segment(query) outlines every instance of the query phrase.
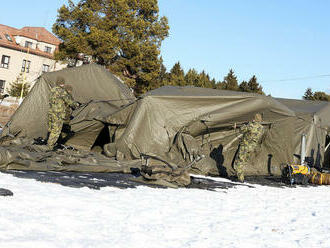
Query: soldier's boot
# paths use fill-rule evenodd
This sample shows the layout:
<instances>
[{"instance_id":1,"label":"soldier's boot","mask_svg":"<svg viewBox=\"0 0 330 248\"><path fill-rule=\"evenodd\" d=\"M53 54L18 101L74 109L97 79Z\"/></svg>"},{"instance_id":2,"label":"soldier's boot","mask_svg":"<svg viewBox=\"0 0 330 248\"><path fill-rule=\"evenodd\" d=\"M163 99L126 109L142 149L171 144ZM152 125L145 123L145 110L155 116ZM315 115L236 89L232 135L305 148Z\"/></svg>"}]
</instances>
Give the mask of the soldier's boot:
<instances>
[{"instance_id":1,"label":"soldier's boot","mask_svg":"<svg viewBox=\"0 0 330 248\"><path fill-rule=\"evenodd\" d=\"M49 151L53 151L54 149L54 145L47 144L48 150Z\"/></svg>"},{"instance_id":2,"label":"soldier's boot","mask_svg":"<svg viewBox=\"0 0 330 248\"><path fill-rule=\"evenodd\" d=\"M237 177L239 181L243 183L244 181L244 173L240 171L241 172L237 172Z\"/></svg>"},{"instance_id":3,"label":"soldier's boot","mask_svg":"<svg viewBox=\"0 0 330 248\"><path fill-rule=\"evenodd\" d=\"M56 145L56 140L54 143L54 139L50 138L49 140L48 138L47 145L47 146L50 151L53 150L54 150L54 149Z\"/></svg>"}]
</instances>

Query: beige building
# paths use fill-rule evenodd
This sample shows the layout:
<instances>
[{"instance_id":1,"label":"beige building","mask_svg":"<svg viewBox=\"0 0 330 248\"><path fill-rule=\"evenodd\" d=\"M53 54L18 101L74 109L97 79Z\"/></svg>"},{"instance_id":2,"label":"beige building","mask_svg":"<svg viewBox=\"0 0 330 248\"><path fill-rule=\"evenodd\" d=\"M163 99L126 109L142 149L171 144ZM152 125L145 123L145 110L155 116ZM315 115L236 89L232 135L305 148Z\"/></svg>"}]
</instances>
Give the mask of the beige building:
<instances>
[{"instance_id":1,"label":"beige building","mask_svg":"<svg viewBox=\"0 0 330 248\"><path fill-rule=\"evenodd\" d=\"M68 65L54 61L54 53L58 48L61 41L43 27L26 27L19 29L14 28L0 24L0 92L8 92L11 83L17 80L28 83L32 85L37 78L44 72L59 70L67 66Z\"/></svg>"}]
</instances>

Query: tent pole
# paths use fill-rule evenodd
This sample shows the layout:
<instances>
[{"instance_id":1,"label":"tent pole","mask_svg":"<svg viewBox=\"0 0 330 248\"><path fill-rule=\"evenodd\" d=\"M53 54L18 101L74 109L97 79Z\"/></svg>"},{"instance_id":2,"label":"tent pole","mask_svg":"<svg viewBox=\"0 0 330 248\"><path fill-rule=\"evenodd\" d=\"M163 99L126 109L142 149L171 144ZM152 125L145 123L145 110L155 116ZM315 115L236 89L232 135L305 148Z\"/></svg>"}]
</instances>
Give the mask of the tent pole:
<instances>
[{"instance_id":1,"label":"tent pole","mask_svg":"<svg viewBox=\"0 0 330 248\"><path fill-rule=\"evenodd\" d=\"M301 162L301 165L305 165L306 161L305 162L306 154L306 134L302 134L301 141L301 155L300 153L301 157L300 155Z\"/></svg>"}]
</instances>

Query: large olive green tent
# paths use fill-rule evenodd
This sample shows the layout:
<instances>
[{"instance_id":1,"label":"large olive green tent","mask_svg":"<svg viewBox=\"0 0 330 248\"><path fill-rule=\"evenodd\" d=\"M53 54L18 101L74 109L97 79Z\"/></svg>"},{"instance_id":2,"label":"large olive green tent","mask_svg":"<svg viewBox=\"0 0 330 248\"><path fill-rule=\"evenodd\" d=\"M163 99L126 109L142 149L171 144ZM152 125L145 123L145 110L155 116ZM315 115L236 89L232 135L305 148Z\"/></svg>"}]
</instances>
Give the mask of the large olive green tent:
<instances>
[{"instance_id":1,"label":"large olive green tent","mask_svg":"<svg viewBox=\"0 0 330 248\"><path fill-rule=\"evenodd\" d=\"M313 156L316 163L323 164L325 140L330 126L330 114L329 103L315 102L285 99L275 99L271 97L256 94L191 87L178 87L166 86L149 92L136 100L130 90L115 77L100 66L90 65L42 75L4 130L3 137L9 133L21 137L37 138L45 136L47 131L47 117L49 89L58 76L63 77L74 86L73 97L85 104L73 113L72 127L76 135L68 141L70 145L88 150L99 141L99 145L104 145L104 152L110 157L116 157L118 160L110 160L101 155L82 154L77 151L72 154L67 151L59 157L58 153L40 152L37 146L29 146L33 151L27 152L23 144L19 150L11 146L0 147L0 169L93 171L102 172L129 172L132 167L140 167L147 157L149 164L160 164L171 167L190 168L192 172L213 175L230 176L236 174L232 166L240 139L239 127L253 119L256 113L261 113L263 117L264 134L260 146L253 155L251 164L245 170L245 175L280 175L284 166L295 161L300 152L300 141L302 133L307 135L307 156Z\"/></svg>"},{"instance_id":2,"label":"large olive green tent","mask_svg":"<svg viewBox=\"0 0 330 248\"><path fill-rule=\"evenodd\" d=\"M115 133L115 142L109 146L109 150L118 157L122 159L134 159L142 157L150 157L154 163L163 163L173 166L188 166L196 157L204 155L206 163L212 163L212 159L218 171L213 170L211 174L230 175L235 174L232 165L239 141L240 135L238 130L241 125L252 120L255 114L260 112L263 116L265 131L261 146L253 156L251 165L246 170L246 175L265 175L272 174L279 175L283 166L288 163L292 163L294 150L296 114L285 105L271 97L254 94L192 87L175 87L167 86L149 92L128 107L108 117L106 121L111 124L118 126L118 133Z\"/></svg>"},{"instance_id":3,"label":"large olive green tent","mask_svg":"<svg viewBox=\"0 0 330 248\"><path fill-rule=\"evenodd\" d=\"M71 122L72 129L75 133L74 137L67 144L84 149L90 149L105 126L99 119L109 115L123 106L135 100L134 96L130 89L111 73L101 66L94 64L80 66L43 74L38 78L35 84L29 93L5 127L2 133L2 137L9 133L21 137L27 137L32 138L45 137L47 133L47 115L50 89L58 77L64 78L67 84L73 85L73 98L84 105L73 113L74 118Z\"/></svg>"}]
</instances>

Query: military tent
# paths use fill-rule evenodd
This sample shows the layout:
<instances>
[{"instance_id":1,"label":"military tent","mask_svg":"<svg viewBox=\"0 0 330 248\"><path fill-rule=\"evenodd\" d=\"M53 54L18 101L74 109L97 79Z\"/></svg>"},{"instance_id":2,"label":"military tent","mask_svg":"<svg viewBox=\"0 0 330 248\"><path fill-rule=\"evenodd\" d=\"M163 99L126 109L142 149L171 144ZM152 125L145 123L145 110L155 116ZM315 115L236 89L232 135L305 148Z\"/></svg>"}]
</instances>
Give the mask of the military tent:
<instances>
[{"instance_id":1,"label":"military tent","mask_svg":"<svg viewBox=\"0 0 330 248\"><path fill-rule=\"evenodd\" d=\"M160 163L181 167L190 166L199 157L205 156L203 167L211 163L215 164L206 174L229 176L236 174L232 166L239 142L240 135L238 131L239 127L245 123L252 120L256 113L262 113L265 132L260 149L254 154L252 164L246 169L246 175L280 175L283 166L293 161L296 113L282 103L271 97L256 94L191 87L178 87L166 86L147 93L133 104L110 116L105 121L118 127L114 142L108 146L108 150L121 159L134 159L142 157L151 157L151 163ZM196 169L202 172L203 168L198 167L196 162Z\"/></svg>"},{"instance_id":2,"label":"military tent","mask_svg":"<svg viewBox=\"0 0 330 248\"><path fill-rule=\"evenodd\" d=\"M135 100L134 96L130 89L111 73L101 66L94 64L71 68L69 68L54 72L45 73L40 76L29 93L5 127L1 136L12 134L21 137L37 138L41 137L45 138L47 134L47 114L49 107L49 93L51 88L59 77L64 78L67 84L70 84L73 88L73 98L83 105L73 113L73 118L71 122L72 129L75 133L74 137L68 141L68 145L88 150L94 145L98 137L110 141L108 127L98 120L109 115L123 106Z\"/></svg>"},{"instance_id":3,"label":"military tent","mask_svg":"<svg viewBox=\"0 0 330 248\"><path fill-rule=\"evenodd\" d=\"M257 112L263 115L264 135L260 146L252 157L252 162L245 170L245 175L280 175L285 164L294 162L295 154L299 153L301 133L306 133L308 142L306 154L323 157L325 135L329 127L329 103L322 103L283 99L275 99L269 96L247 93L192 87L180 87L166 86L149 92L136 100L131 91L115 77L100 66L89 65L45 74L40 77L28 96L4 129L3 137L9 133L17 136L30 138L45 137L47 130L47 118L49 89L58 76L63 77L74 86L73 97L84 105L73 113L72 128L76 132L74 137L68 141L70 145L88 150L100 139L100 145L105 144L105 153L110 157L116 157L118 161L105 158L102 154L96 155L77 151L41 152L37 146L31 145L28 152L23 144L17 149L9 145L0 148L0 168L5 169L36 170L60 170L110 172L129 172L131 167L140 167L142 159L148 158L150 164L161 164L175 168L190 168L193 173L212 175L231 176L235 174L233 164L240 138L239 129L242 125L252 120Z\"/></svg>"}]
</instances>

